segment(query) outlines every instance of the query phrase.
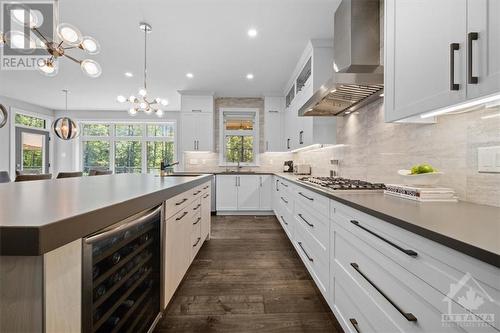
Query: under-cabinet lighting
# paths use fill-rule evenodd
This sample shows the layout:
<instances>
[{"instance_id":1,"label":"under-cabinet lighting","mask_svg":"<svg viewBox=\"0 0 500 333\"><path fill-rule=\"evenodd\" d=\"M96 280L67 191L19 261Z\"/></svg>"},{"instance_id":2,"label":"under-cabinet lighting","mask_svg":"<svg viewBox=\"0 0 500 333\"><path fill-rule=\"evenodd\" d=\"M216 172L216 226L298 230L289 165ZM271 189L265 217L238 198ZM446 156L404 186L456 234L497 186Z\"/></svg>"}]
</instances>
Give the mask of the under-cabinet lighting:
<instances>
[{"instance_id":1,"label":"under-cabinet lighting","mask_svg":"<svg viewBox=\"0 0 500 333\"><path fill-rule=\"evenodd\" d=\"M500 117L500 113L495 113L497 114L486 115L488 116L482 116L481 119L489 119L493 118Z\"/></svg>"},{"instance_id":2,"label":"under-cabinet lighting","mask_svg":"<svg viewBox=\"0 0 500 333\"><path fill-rule=\"evenodd\" d=\"M430 112L422 114L420 117L424 119L456 111L469 108L483 104L495 101L500 100L500 94L495 94L469 101L448 107L443 108Z\"/></svg>"}]
</instances>

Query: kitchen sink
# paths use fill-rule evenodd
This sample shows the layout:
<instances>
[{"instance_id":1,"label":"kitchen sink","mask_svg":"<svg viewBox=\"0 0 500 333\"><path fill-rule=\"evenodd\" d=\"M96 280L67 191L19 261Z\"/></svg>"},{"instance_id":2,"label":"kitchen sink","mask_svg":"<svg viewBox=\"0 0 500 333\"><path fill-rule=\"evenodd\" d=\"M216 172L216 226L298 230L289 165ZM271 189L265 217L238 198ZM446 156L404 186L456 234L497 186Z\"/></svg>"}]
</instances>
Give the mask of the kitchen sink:
<instances>
[{"instance_id":1,"label":"kitchen sink","mask_svg":"<svg viewBox=\"0 0 500 333\"><path fill-rule=\"evenodd\" d=\"M156 176L160 177L197 177L202 175L200 174L171 174L169 175L162 176L158 175Z\"/></svg>"}]
</instances>

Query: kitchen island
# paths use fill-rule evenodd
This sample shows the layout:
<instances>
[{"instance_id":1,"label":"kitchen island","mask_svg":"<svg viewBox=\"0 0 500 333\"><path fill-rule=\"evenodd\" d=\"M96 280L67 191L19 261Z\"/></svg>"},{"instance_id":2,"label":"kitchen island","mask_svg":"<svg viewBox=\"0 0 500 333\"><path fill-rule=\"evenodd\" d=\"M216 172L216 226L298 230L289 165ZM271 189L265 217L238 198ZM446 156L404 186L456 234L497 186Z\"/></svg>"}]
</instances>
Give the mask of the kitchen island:
<instances>
[{"instance_id":1,"label":"kitchen island","mask_svg":"<svg viewBox=\"0 0 500 333\"><path fill-rule=\"evenodd\" d=\"M213 175L200 175L156 177L152 175L112 175L104 176L62 179L4 184L0 185L0 313L0 332L83 332L109 327L110 323L106 318L112 315L120 325L125 324L125 319L120 322L115 317L123 301L132 302L136 293L137 305L122 313L124 319L136 310L142 313L139 302L147 302L150 297L139 296L142 287L145 295L153 290L156 300L152 307L151 313L161 313L168 301L165 293L172 293L210 232L210 183ZM156 276L153 288L144 284L152 276ZM106 309L96 317L98 308L104 305ZM105 249L106 237L112 243ZM104 286L108 291L97 291Z\"/></svg>"}]
</instances>

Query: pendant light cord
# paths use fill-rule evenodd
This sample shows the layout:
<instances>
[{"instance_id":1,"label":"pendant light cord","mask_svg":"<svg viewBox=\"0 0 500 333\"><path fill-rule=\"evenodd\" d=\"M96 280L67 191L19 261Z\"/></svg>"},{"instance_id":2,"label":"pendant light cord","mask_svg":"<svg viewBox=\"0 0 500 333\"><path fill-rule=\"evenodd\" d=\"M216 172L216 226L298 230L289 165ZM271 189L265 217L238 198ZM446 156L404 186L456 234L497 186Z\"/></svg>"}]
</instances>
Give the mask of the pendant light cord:
<instances>
[{"instance_id":1,"label":"pendant light cord","mask_svg":"<svg viewBox=\"0 0 500 333\"><path fill-rule=\"evenodd\" d=\"M145 35L144 46L144 88L147 92L146 80L147 82L147 35L148 31L147 30L147 25L144 30Z\"/></svg>"},{"instance_id":2,"label":"pendant light cord","mask_svg":"<svg viewBox=\"0 0 500 333\"><path fill-rule=\"evenodd\" d=\"M68 92L70 92L66 89L63 90L63 91L65 94L65 109L67 115L68 109Z\"/></svg>"}]
</instances>

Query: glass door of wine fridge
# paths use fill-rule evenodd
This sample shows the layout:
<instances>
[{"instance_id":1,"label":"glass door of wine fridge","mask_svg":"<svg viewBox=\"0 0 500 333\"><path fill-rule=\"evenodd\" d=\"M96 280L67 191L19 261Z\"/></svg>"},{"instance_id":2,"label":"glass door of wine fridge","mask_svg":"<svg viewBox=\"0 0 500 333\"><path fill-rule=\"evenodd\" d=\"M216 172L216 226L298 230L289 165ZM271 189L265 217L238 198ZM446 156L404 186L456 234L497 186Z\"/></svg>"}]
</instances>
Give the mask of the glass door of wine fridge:
<instances>
[{"instance_id":1,"label":"glass door of wine fridge","mask_svg":"<svg viewBox=\"0 0 500 333\"><path fill-rule=\"evenodd\" d=\"M160 249L161 245L160 232L162 206L155 208L136 215L85 238L83 242L82 317L83 333L104 332L108 333L121 332L147 332L157 318L160 311Z\"/></svg>"}]
</instances>

